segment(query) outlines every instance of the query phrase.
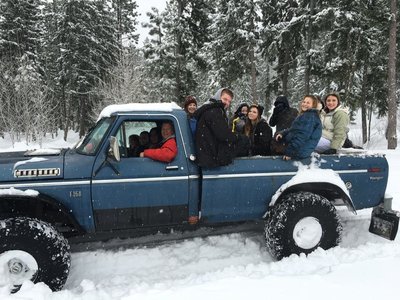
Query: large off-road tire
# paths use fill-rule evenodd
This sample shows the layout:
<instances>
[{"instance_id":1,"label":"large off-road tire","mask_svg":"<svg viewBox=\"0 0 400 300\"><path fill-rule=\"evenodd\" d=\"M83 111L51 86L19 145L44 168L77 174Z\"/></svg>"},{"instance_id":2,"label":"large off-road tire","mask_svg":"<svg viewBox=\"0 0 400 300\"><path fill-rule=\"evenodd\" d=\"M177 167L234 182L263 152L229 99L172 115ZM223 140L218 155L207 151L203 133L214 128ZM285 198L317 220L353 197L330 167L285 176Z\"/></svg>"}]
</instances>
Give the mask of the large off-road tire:
<instances>
[{"instance_id":1,"label":"large off-road tire","mask_svg":"<svg viewBox=\"0 0 400 300\"><path fill-rule=\"evenodd\" d=\"M25 280L30 280L33 282L44 282L54 291L61 290L67 279L70 266L70 258L69 245L67 241L54 227L47 223L36 219L23 217L13 218L0 221L0 286L5 285L9 286L11 291L16 292Z\"/></svg>"},{"instance_id":2,"label":"large off-road tire","mask_svg":"<svg viewBox=\"0 0 400 300\"><path fill-rule=\"evenodd\" d=\"M303 253L308 254L320 247L324 249L329 249L339 244L341 235L342 228L339 217L334 206L325 198L319 195L308 192L298 192L283 196L284 198L266 214L265 227L266 246L270 253L278 260L290 255Z\"/></svg>"}]
</instances>

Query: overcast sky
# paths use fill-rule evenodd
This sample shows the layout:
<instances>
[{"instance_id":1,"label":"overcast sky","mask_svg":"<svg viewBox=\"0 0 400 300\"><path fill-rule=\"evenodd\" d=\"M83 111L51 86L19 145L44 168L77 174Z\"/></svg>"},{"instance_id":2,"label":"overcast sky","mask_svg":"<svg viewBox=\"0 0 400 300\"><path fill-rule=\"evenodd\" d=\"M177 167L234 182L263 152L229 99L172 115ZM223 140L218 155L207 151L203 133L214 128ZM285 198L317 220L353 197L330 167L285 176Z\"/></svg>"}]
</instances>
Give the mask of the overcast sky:
<instances>
[{"instance_id":1,"label":"overcast sky","mask_svg":"<svg viewBox=\"0 0 400 300\"><path fill-rule=\"evenodd\" d=\"M150 11L151 7L156 7L158 8L160 12L165 8L166 4L166 0L136 0L136 2L138 6L138 10L140 14L138 18L139 23L137 28L139 35L140 33L139 40L139 47L141 47L148 33L148 29L142 28L141 24L144 22L148 22L149 21L147 15L146 17L146 12Z\"/></svg>"}]
</instances>

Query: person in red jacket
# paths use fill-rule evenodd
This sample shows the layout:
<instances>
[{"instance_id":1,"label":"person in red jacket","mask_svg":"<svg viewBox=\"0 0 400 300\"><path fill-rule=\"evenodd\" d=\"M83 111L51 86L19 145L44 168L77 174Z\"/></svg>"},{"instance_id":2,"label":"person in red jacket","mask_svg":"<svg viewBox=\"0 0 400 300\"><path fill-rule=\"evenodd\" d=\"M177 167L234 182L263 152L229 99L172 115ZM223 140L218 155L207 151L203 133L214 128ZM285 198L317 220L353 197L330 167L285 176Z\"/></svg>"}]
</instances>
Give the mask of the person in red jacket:
<instances>
[{"instance_id":1,"label":"person in red jacket","mask_svg":"<svg viewBox=\"0 0 400 300\"><path fill-rule=\"evenodd\" d=\"M167 121L162 123L161 134L163 139L160 143L161 146L159 148L151 149L147 149L140 153L140 157L146 157L155 160L168 163L172 161L176 157L177 153L177 146L175 137L174 132L173 124Z\"/></svg>"}]
</instances>

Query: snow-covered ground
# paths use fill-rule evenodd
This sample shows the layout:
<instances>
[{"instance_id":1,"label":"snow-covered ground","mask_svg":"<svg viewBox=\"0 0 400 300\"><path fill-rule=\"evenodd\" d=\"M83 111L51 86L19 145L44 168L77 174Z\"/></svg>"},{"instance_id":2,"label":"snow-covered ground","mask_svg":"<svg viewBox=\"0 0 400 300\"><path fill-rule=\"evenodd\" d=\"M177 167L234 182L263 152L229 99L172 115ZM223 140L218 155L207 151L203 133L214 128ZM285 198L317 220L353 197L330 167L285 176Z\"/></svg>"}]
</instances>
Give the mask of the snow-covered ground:
<instances>
[{"instance_id":1,"label":"snow-covered ground","mask_svg":"<svg viewBox=\"0 0 400 300\"><path fill-rule=\"evenodd\" d=\"M48 287L41 283L35 285L27 281L18 293L11 295L4 289L0 289L0 299L50 299L65 300L86 299L90 300L115 299L203 299L319 299L398 299L400 294L398 284L400 276L400 237L392 242L368 233L370 210L363 210L356 217L345 211L340 212L344 228L341 246L326 251L318 250L308 256L292 256L281 261L274 261L264 248L262 232L245 232L206 237L189 238L145 246L128 246L118 247L118 240L96 245L103 250L91 250L72 253L72 265L70 275L65 288L59 292L52 293ZM400 149L386 150L386 142L384 138L384 121L374 121L372 140L367 147L386 154L390 168L387 192L393 196L394 209L400 210ZM36 145L17 144L12 149L9 142L0 138L0 151L31 149ZM360 145L359 121L351 127L351 139ZM44 143L46 147L65 146L76 142L76 134L69 143L57 141ZM178 239L181 234L174 233Z\"/></svg>"}]
</instances>

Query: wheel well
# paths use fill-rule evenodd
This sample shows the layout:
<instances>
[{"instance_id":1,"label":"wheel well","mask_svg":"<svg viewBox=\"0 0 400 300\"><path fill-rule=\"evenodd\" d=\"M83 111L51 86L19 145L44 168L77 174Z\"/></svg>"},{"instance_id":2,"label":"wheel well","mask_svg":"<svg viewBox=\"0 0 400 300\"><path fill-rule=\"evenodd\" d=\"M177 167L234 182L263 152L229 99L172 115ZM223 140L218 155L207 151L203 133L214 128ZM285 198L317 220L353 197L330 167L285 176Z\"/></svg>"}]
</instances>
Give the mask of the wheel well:
<instances>
[{"instance_id":1,"label":"wheel well","mask_svg":"<svg viewBox=\"0 0 400 300\"><path fill-rule=\"evenodd\" d=\"M57 230L67 237L73 236L85 232L66 207L52 198L42 194L36 197L30 197L12 196L8 195L5 197L0 197L0 219L4 219L12 217L29 217L41 220L51 224L57 228Z\"/></svg>"},{"instance_id":2,"label":"wheel well","mask_svg":"<svg viewBox=\"0 0 400 300\"><path fill-rule=\"evenodd\" d=\"M356 210L354 205L351 199L341 188L336 185L326 182L311 182L307 183L303 183L291 186L284 190L277 200L272 204L275 205L281 201L285 195L296 192L305 191L317 194L322 196L327 199L331 202L333 202L337 199L341 199L346 206L347 206L349 210L355 212Z\"/></svg>"}]
</instances>

